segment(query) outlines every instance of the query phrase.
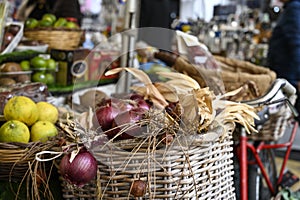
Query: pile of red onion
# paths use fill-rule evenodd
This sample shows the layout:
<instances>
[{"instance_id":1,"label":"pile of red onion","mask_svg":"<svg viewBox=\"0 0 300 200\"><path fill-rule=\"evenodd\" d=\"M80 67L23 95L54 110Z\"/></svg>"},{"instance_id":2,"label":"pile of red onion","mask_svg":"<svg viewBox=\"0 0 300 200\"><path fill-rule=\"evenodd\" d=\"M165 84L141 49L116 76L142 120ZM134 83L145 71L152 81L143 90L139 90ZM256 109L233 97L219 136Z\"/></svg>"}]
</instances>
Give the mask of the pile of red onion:
<instances>
[{"instance_id":1,"label":"pile of red onion","mask_svg":"<svg viewBox=\"0 0 300 200\"><path fill-rule=\"evenodd\" d=\"M143 96L136 94L129 94L124 97L119 99L117 98L113 98L107 99L97 105L93 119L93 126L97 129L101 128L101 130L105 132L109 139L113 138L127 125L132 125L130 129L127 130L123 133L119 135L116 139L130 139L135 137L141 133L142 129L137 123L144 118L145 113L149 110L151 105L145 100Z\"/></svg>"},{"instance_id":2,"label":"pile of red onion","mask_svg":"<svg viewBox=\"0 0 300 200\"><path fill-rule=\"evenodd\" d=\"M71 153L65 154L62 159L60 163L60 172L63 178L68 181L68 182L77 186L80 187L84 186L86 184L96 177L97 171L97 162L93 155L88 151L84 148L82 148L72 161L71 159Z\"/></svg>"}]
</instances>

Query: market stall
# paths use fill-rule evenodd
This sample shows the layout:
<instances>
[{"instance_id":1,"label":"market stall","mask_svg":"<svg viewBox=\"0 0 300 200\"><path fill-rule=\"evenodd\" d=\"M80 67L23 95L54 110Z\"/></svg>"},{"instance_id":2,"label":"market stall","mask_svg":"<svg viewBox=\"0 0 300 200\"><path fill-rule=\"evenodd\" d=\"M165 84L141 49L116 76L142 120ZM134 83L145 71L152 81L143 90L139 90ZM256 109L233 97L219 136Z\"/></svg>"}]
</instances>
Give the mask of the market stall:
<instances>
[{"instance_id":1,"label":"market stall","mask_svg":"<svg viewBox=\"0 0 300 200\"><path fill-rule=\"evenodd\" d=\"M214 54L210 46L200 42L201 35L194 35L187 31L156 28L136 29L137 13L136 1L119 2L120 4L103 1L104 8L112 11L108 27L91 30L90 21L82 24L67 17L59 17L51 13L45 13L41 19L29 18L23 22L9 22L1 24L4 36L0 58L0 155L0 194L0 199L121 199L236 199L236 193L234 184L233 139L235 128L242 126L249 135L257 132L254 122L258 117L258 109L240 101L245 100L252 100L264 94L277 77L273 71L249 61ZM170 49L162 49L158 41L158 46L151 45L151 41L137 41L142 34L154 35L156 41L163 40L162 35L174 36ZM125 13L123 24L117 28L116 22L120 20L118 9ZM223 27L228 37L233 31ZM4 14L7 8L3 3Z\"/></svg>"}]
</instances>

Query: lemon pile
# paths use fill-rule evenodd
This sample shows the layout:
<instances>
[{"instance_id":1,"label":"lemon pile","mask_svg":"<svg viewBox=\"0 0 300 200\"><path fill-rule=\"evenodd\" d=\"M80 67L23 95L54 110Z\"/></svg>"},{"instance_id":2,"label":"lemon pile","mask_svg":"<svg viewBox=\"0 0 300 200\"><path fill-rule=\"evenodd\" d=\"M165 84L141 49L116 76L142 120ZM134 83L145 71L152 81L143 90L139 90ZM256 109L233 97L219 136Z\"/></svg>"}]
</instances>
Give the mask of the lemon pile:
<instances>
[{"instance_id":1,"label":"lemon pile","mask_svg":"<svg viewBox=\"0 0 300 200\"><path fill-rule=\"evenodd\" d=\"M31 141L34 142L38 141L43 142L48 141L50 137L54 137L59 133L55 125L58 119L58 109L53 105L47 102L41 101L36 103L31 99L25 96L14 96L5 104L3 112L6 121L0 128L0 142L16 142L27 143Z\"/></svg>"}]
</instances>

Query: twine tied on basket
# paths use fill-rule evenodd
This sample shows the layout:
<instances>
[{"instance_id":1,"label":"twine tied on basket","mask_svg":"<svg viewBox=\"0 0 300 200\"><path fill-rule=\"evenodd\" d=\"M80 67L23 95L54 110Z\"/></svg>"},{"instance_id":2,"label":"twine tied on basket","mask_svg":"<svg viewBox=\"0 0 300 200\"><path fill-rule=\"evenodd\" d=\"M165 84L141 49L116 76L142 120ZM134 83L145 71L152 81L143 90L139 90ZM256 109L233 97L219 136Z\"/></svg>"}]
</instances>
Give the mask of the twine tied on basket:
<instances>
[{"instance_id":1,"label":"twine tied on basket","mask_svg":"<svg viewBox=\"0 0 300 200\"><path fill-rule=\"evenodd\" d=\"M49 161L54 160L62 155L63 155L64 152L47 151L40 151L42 152L38 152L35 156L35 159L38 161L42 162L46 162ZM56 155L50 158L44 158L38 157L44 155L47 154Z\"/></svg>"},{"instance_id":2,"label":"twine tied on basket","mask_svg":"<svg viewBox=\"0 0 300 200\"><path fill-rule=\"evenodd\" d=\"M35 160L42 162L45 162L54 160L58 158L63 155L63 154L67 152L74 146L76 146L76 148L74 149L72 149L71 154L72 154L71 159L75 159L74 158L78 153L79 151L82 147L77 144L70 144L63 147L62 146L62 151L49 151L47 150L36 153L35 158ZM47 155L46 154L50 155L54 155L53 157L47 158L42 158L43 155Z\"/></svg>"}]
</instances>

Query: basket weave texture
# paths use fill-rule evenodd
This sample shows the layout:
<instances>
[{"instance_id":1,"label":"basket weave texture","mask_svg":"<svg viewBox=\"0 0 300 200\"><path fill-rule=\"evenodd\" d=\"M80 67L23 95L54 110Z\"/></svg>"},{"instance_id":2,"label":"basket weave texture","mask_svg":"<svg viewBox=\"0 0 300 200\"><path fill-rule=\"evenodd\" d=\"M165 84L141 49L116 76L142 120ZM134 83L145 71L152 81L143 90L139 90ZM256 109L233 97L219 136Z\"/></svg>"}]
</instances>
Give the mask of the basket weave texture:
<instances>
[{"instance_id":1,"label":"basket weave texture","mask_svg":"<svg viewBox=\"0 0 300 200\"><path fill-rule=\"evenodd\" d=\"M282 104L278 112L271 114L269 119L259 130L258 128L259 133L255 134L248 135L248 138L252 139L252 140L275 141L279 140L285 133L286 130L289 125L289 120L293 118L293 115L291 110L287 104ZM296 96L291 97L291 102L293 105L296 99Z\"/></svg>"},{"instance_id":2,"label":"basket weave texture","mask_svg":"<svg viewBox=\"0 0 300 200\"><path fill-rule=\"evenodd\" d=\"M21 143L0 143L0 180L5 181L20 181L30 174L30 170L32 170L32 167L36 161L35 158L35 154L41 151L51 149L54 145L54 143L49 141L45 143L36 142L32 142L27 144Z\"/></svg>"},{"instance_id":3,"label":"basket weave texture","mask_svg":"<svg viewBox=\"0 0 300 200\"><path fill-rule=\"evenodd\" d=\"M232 130L228 133L226 133L215 141L204 141L203 139L197 140L192 136L179 144L175 141L172 146L153 149L149 151L149 148L140 148L136 151L131 149L127 150L123 148L128 144L134 145L134 141L127 141L125 145L122 141L120 144L114 143L106 148L102 149L94 149L93 153L98 161L98 173L97 180L93 180L90 184L86 185L82 188L73 188L65 181L61 178L62 182L63 199L125 199L136 199L130 193L131 185L134 180L144 180L147 184L147 193L140 199L161 199L165 200L170 199L235 199L233 183L232 142Z\"/></svg>"},{"instance_id":4,"label":"basket weave texture","mask_svg":"<svg viewBox=\"0 0 300 200\"><path fill-rule=\"evenodd\" d=\"M276 73L269 69L261 66L255 65L249 62L218 56L214 56L218 62L221 70L214 70L202 68L201 66L196 66L191 64L185 59L181 57L177 58L173 66L175 70L187 74L197 81L202 87L208 86L212 88L214 87L218 87L217 92L228 92L239 88L244 87L242 95L238 100L247 100L259 97L265 93L276 78Z\"/></svg>"},{"instance_id":5,"label":"basket weave texture","mask_svg":"<svg viewBox=\"0 0 300 200\"><path fill-rule=\"evenodd\" d=\"M25 29L24 32L24 36L30 39L41 41L49 45L49 49L53 49L70 50L75 49L79 46L83 32L81 29L56 29L52 28L52 29L47 28L43 29L41 28L37 28L39 29Z\"/></svg>"}]
</instances>

